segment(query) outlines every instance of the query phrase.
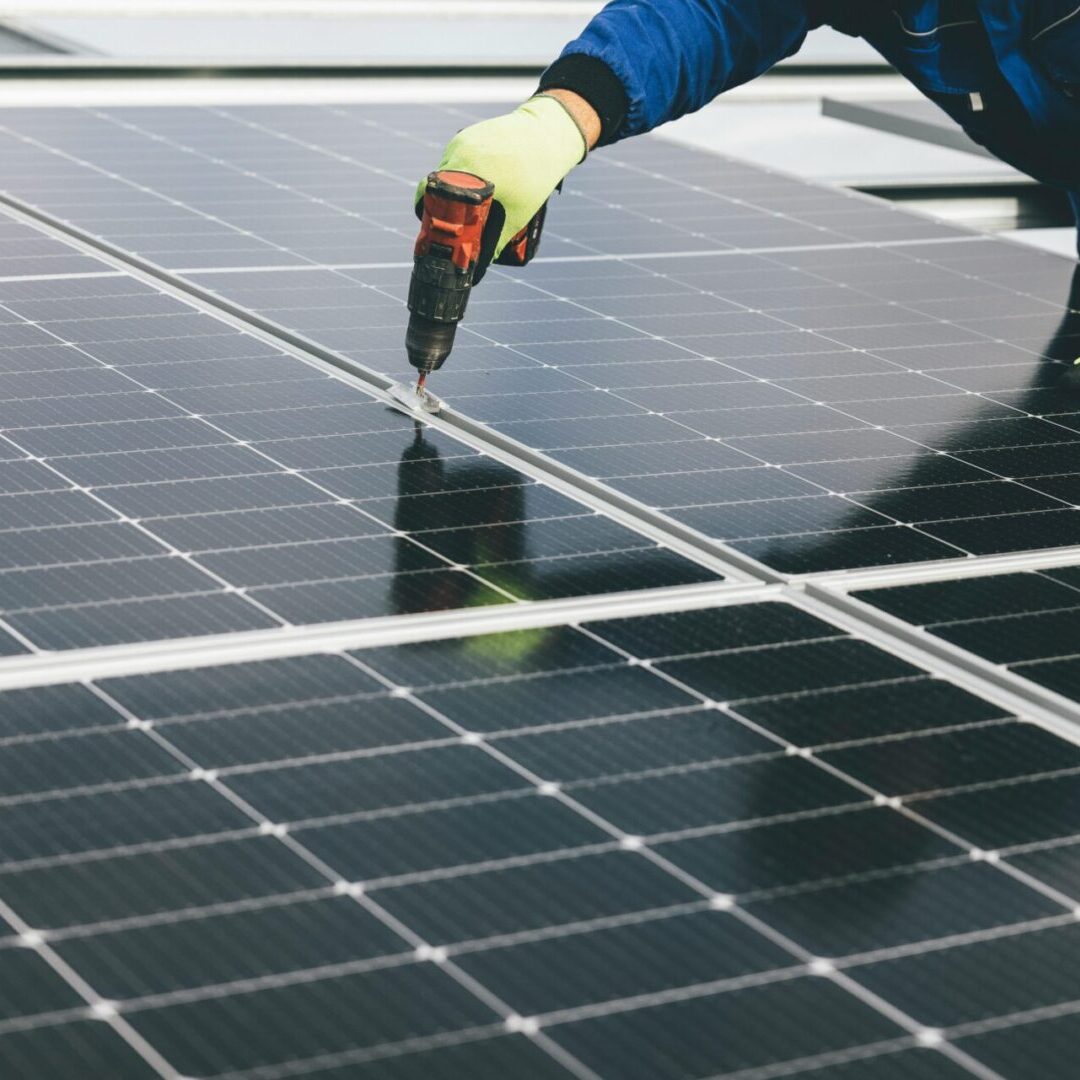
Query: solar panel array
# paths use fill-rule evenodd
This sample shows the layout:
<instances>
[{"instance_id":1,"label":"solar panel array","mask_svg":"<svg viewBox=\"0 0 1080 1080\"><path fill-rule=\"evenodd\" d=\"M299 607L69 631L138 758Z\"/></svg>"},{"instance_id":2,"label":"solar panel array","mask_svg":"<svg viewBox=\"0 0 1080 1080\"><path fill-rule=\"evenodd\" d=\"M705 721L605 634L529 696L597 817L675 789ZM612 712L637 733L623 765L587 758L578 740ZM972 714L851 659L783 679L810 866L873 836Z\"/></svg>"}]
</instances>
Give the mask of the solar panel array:
<instances>
[{"instance_id":1,"label":"solar panel array","mask_svg":"<svg viewBox=\"0 0 1080 1080\"><path fill-rule=\"evenodd\" d=\"M398 379L411 218L407 193L465 109L279 107L242 109L6 110L0 118L0 183L13 199L88 241L77 246L15 218L0 223L0 787L0 1063L4 1077L333 1078L765 1078L1071 1077L1076 1036L1080 740L1063 739L1073 700L1074 552L1037 573L1024 553L1075 544L1077 292L1073 264L743 164L649 139L610 149L580 171L552 211L541 260L523 273L493 271L473 299L452 358L433 385L452 405L451 421L417 422L303 348L302 340ZM182 288L190 282L290 333L253 331ZM980 556L1022 573L942 581ZM166 274L162 285L91 252L97 244ZM1009 666L992 679L978 657ZM867 602L901 621L867 618Z\"/></svg>"},{"instance_id":2,"label":"solar panel array","mask_svg":"<svg viewBox=\"0 0 1080 1080\"><path fill-rule=\"evenodd\" d=\"M154 1075L135 1059L148 1045L182 1076L712 1076L789 1064L802 1075L843 1075L966 1075L968 1053L994 1067L1035 1037L1021 1012L1066 1001L1072 978L1043 979L1045 958L1076 947L1075 900L1001 851L992 861L977 854L989 832L1012 835L1034 825L1016 813L974 823L961 815L966 800L1004 791L1053 764L1080 768L1080 750L788 604L764 603L583 625L31 689L7 694L0 898L9 925L0 956L25 970L24 992L7 1001L0 1055L19 1075ZM1045 1060L1071 1054L1067 1027L1035 1023ZM1006 964L1011 977L986 986L981 965ZM32 912L32 928L8 912Z\"/></svg>"},{"instance_id":3,"label":"solar panel array","mask_svg":"<svg viewBox=\"0 0 1080 1080\"><path fill-rule=\"evenodd\" d=\"M439 388L462 413L547 453L783 573L805 573L1073 544L1080 536L1074 504L1052 479L1078 444L1073 389L1059 385L1080 348L1075 317L1062 313L1074 286L1069 262L997 242L867 200L670 144L637 141L606 152L572 178L552 215L543 250L550 261L520 274L496 271L478 294ZM400 325L408 272L401 245L416 229L402 194L428 166L447 129L469 118L460 112L393 107L13 111L7 120L2 177L10 191L56 217L182 275L378 372L401 376Z\"/></svg>"}]
</instances>

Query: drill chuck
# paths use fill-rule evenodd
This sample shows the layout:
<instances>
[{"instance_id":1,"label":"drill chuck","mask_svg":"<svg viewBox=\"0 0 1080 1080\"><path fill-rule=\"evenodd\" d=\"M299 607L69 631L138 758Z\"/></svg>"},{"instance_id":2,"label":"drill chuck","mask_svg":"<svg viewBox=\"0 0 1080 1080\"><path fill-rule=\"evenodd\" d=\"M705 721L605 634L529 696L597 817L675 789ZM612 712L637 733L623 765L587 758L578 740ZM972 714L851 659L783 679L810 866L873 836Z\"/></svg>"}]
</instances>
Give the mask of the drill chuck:
<instances>
[{"instance_id":1,"label":"drill chuck","mask_svg":"<svg viewBox=\"0 0 1080 1080\"><path fill-rule=\"evenodd\" d=\"M409 362L417 371L426 374L439 369L451 352L456 334L456 322L441 322L414 311L410 316L406 336L406 349Z\"/></svg>"}]
</instances>

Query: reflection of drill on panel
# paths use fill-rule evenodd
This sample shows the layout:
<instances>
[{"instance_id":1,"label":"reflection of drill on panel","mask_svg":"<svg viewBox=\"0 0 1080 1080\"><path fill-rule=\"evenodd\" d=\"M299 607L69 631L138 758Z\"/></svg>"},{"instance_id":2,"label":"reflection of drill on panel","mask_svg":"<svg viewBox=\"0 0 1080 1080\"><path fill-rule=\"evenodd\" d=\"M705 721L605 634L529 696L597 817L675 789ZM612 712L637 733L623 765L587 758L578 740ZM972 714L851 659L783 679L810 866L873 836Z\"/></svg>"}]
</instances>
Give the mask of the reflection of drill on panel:
<instances>
[{"instance_id":1,"label":"reflection of drill on panel","mask_svg":"<svg viewBox=\"0 0 1080 1080\"><path fill-rule=\"evenodd\" d=\"M618 526L598 532L589 526L603 520L582 508L580 516L550 518L543 509L542 488L517 471L493 459L476 454L442 458L437 439L427 426L416 420L413 439L404 450L398 468L398 494L393 523L397 534L392 602L395 613L444 610L518 601L531 601L628 591L657 584L658 574L665 584L690 584L712 579L711 572L692 565L671 550L635 543L628 548ZM576 536L585 545L575 553L567 552L564 538ZM573 532L584 525L584 535Z\"/></svg>"},{"instance_id":2,"label":"reflection of drill on panel","mask_svg":"<svg viewBox=\"0 0 1080 1080\"><path fill-rule=\"evenodd\" d=\"M440 403L424 389L428 375L442 366L451 351L458 323L463 319L471 290L482 278L501 229L503 214L494 199L494 185L478 177L458 170L430 173L420 207L421 225L414 252L414 264L408 298L410 317L405 342L409 361L419 374L415 387L394 389L395 397L411 408L438 411ZM539 245L546 209L546 203L526 227L508 243L496 262L503 265L523 266L533 258Z\"/></svg>"}]
</instances>

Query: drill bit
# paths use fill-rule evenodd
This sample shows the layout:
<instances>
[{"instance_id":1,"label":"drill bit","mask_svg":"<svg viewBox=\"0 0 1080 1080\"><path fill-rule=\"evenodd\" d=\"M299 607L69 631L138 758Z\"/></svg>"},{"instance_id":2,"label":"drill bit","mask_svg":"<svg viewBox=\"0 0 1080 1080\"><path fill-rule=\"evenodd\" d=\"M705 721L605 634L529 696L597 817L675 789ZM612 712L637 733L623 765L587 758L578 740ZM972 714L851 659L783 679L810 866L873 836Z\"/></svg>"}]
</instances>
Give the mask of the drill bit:
<instances>
[{"instance_id":1,"label":"drill bit","mask_svg":"<svg viewBox=\"0 0 1080 1080\"><path fill-rule=\"evenodd\" d=\"M422 370L419 373L416 384L416 391L418 395L423 395L425 388L427 376L427 372Z\"/></svg>"}]
</instances>

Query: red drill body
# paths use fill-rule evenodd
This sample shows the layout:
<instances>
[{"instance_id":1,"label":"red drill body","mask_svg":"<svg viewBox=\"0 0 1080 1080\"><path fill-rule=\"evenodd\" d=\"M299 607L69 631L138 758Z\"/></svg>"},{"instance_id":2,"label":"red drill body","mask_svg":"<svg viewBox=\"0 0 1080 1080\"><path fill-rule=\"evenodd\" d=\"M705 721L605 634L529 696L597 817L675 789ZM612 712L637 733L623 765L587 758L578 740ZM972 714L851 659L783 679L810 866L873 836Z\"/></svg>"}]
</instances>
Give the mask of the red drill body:
<instances>
[{"instance_id":1,"label":"red drill body","mask_svg":"<svg viewBox=\"0 0 1080 1080\"><path fill-rule=\"evenodd\" d=\"M472 174L449 170L429 174L423 199L421 225L414 251L414 264L408 298L410 316L405 343L410 364L419 372L418 385L422 388L428 374L442 366L452 349L457 325L464 315L480 261L484 232L493 206L494 185ZM531 260L539 244L546 204L523 231L511 240L498 260L499 264L521 266Z\"/></svg>"}]
</instances>

